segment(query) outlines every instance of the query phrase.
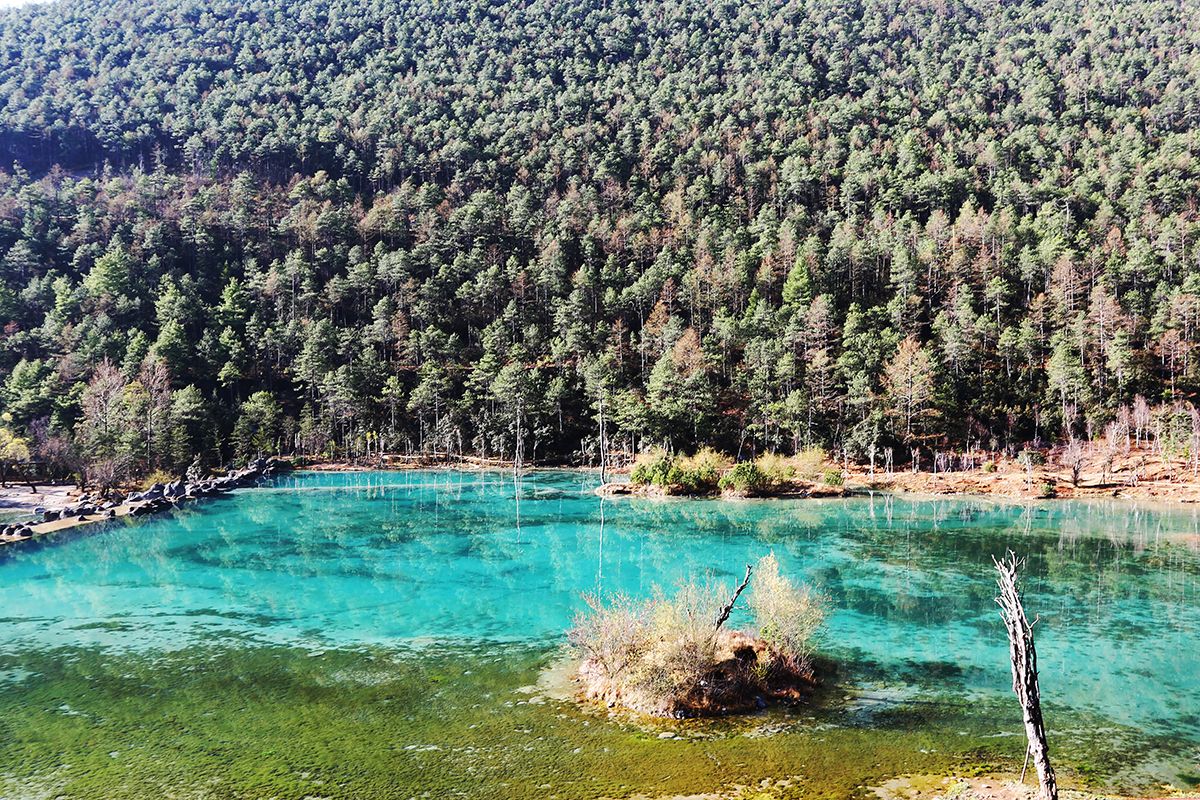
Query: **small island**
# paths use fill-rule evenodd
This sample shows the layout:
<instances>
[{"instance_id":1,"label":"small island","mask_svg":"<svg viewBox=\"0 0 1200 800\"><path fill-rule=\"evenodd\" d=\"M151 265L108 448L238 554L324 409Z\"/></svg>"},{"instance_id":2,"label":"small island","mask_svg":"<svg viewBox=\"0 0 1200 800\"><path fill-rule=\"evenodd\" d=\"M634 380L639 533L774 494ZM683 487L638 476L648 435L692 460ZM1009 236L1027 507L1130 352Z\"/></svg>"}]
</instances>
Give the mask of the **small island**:
<instances>
[{"instance_id":1,"label":"small island","mask_svg":"<svg viewBox=\"0 0 1200 800\"><path fill-rule=\"evenodd\" d=\"M702 447L691 455L680 455L661 448L652 448L638 455L631 466L628 483L606 483L598 489L601 494L638 494L654 496L669 496L777 497L781 496L812 497L840 496L846 493L843 470L829 462L825 452L819 448L810 448L789 456L768 452L754 459L739 461L710 447Z\"/></svg>"},{"instance_id":2,"label":"small island","mask_svg":"<svg viewBox=\"0 0 1200 800\"><path fill-rule=\"evenodd\" d=\"M578 616L568 638L580 658L577 676L581 699L652 716L675 718L717 716L754 711L774 702L796 702L811 692L816 683L811 657L813 639L825 616L825 599L806 586L795 584L780 573L778 561L772 553L746 569L744 580L730 593L715 581L684 583L671 598L661 595L643 602L621 594L607 599L588 594L588 610ZM727 628L730 616L753 577L748 603L755 625L753 633Z\"/></svg>"}]
</instances>

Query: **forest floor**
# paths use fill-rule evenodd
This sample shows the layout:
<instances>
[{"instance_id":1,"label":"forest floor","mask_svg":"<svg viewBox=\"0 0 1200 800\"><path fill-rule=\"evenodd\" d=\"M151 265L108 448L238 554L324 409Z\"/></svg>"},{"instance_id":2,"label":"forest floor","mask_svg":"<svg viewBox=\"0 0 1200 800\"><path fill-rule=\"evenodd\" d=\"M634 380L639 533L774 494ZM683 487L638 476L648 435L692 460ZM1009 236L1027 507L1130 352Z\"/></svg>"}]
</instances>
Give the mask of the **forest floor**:
<instances>
[{"instance_id":1,"label":"forest floor","mask_svg":"<svg viewBox=\"0 0 1200 800\"><path fill-rule=\"evenodd\" d=\"M919 494L960 494L991 495L1026 499L1047 497L1052 486L1054 498L1123 498L1188 503L1200 503L1200 471L1189 459L1167 458L1146 447L1131 447L1128 451L1110 457L1098 447L1086 448L1079 461L1077 481L1063 447L1051 450L1044 465L1027 468L1013 459L994 459L995 471L980 469L934 473L898 470L889 474L855 465L845 471L845 486L852 489L883 490Z\"/></svg>"}]
</instances>

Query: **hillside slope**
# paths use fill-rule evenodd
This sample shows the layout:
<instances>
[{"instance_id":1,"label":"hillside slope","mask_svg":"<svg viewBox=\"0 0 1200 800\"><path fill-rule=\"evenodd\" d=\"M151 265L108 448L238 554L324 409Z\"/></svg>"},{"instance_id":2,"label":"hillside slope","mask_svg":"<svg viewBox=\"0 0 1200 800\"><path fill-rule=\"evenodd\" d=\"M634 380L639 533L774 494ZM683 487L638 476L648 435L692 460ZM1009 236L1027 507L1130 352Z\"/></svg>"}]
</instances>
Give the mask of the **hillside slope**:
<instances>
[{"instance_id":1,"label":"hillside slope","mask_svg":"<svg viewBox=\"0 0 1200 800\"><path fill-rule=\"evenodd\" d=\"M1031 439L1096 434L1141 394L1163 407L1164 426L1188 427L1200 368L1200 248L1198 244L1200 7L1196 2L765 2L761 3L268 0L65 0L0 13L0 160L13 166L0 175L0 395L7 433L42 458L127 472L268 450L361 453L385 447L559 458L595 450L602 407L610 449L711 444L732 452L823 445L863 458L873 449L1017 448Z\"/></svg>"}]
</instances>

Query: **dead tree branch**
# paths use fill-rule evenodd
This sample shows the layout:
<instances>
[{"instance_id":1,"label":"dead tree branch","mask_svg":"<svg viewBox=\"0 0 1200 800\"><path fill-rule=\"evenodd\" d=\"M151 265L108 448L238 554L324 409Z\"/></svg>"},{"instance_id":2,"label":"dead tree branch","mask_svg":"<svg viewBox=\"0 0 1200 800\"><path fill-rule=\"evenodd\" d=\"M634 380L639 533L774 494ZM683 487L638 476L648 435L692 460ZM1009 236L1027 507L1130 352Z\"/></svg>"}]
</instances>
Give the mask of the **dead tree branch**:
<instances>
[{"instance_id":1,"label":"dead tree branch","mask_svg":"<svg viewBox=\"0 0 1200 800\"><path fill-rule=\"evenodd\" d=\"M716 620L715 628L719 629L728 619L737 600L748 584L750 580L752 570L752 566L747 564L745 578L737 588L733 595L725 606L723 606Z\"/></svg>"}]
</instances>

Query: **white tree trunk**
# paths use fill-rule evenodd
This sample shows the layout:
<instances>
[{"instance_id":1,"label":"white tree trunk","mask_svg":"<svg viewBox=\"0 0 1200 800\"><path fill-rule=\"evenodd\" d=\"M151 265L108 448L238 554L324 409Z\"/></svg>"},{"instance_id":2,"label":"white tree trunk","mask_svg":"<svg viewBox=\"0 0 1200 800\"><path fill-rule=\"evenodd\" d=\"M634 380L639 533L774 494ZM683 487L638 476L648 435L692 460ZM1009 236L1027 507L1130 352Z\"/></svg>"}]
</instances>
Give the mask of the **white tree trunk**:
<instances>
[{"instance_id":1,"label":"white tree trunk","mask_svg":"<svg viewBox=\"0 0 1200 800\"><path fill-rule=\"evenodd\" d=\"M1021 705L1027 740L1027 757L1033 760L1039 779L1044 800L1057 800L1058 792L1054 772L1049 760L1048 747L1040 702L1036 652L1032 627L1025 614L1017 582L1017 573L1024 562L1010 551L1003 559L994 561L998 574L997 581L1001 595L996 598L1008 634L1014 691Z\"/></svg>"}]
</instances>

